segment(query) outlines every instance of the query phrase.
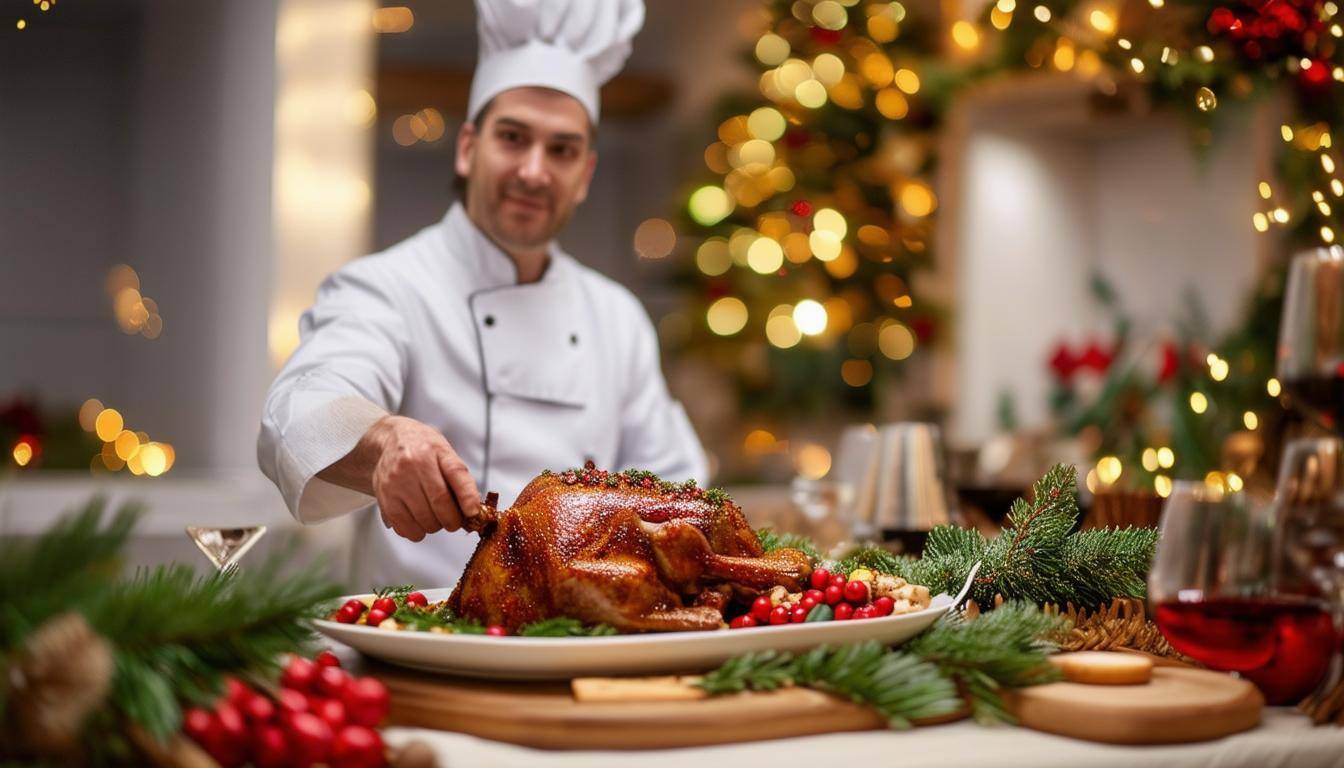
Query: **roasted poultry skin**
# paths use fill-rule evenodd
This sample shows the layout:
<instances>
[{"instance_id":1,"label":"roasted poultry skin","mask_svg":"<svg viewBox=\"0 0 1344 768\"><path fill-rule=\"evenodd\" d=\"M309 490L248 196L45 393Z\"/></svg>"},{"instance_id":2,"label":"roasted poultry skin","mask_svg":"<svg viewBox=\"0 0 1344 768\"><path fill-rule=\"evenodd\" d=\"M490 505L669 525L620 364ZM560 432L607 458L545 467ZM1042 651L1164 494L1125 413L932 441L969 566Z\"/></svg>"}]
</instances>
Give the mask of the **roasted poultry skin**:
<instances>
[{"instance_id":1,"label":"roasted poultry skin","mask_svg":"<svg viewBox=\"0 0 1344 768\"><path fill-rule=\"evenodd\" d=\"M588 623L606 623L623 632L718 629L722 624L722 606L732 597L746 598L779 584L795 592L811 572L809 558L798 550L780 549L765 553L739 508L721 492L701 490L692 483L674 485L642 471L609 472L588 467L557 473L545 472L527 485L510 509L481 523L481 539L448 603L456 614L515 631L521 625L563 615Z\"/></svg>"}]
</instances>

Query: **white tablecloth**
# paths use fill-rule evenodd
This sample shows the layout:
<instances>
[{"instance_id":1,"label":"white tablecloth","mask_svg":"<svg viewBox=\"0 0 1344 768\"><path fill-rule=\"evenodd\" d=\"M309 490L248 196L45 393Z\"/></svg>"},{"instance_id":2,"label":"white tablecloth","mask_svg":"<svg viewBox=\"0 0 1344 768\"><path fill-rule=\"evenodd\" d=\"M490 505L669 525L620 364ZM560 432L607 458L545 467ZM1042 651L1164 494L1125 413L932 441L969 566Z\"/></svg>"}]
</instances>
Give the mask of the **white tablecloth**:
<instances>
[{"instance_id":1,"label":"white tablecloth","mask_svg":"<svg viewBox=\"0 0 1344 768\"><path fill-rule=\"evenodd\" d=\"M1155 766L1217 768L1344 768L1344 727L1312 727L1308 719L1290 709L1267 709L1262 723L1257 729L1215 741L1184 745L1136 747L1101 745L1014 727L985 728L968 721L907 731L847 733L713 747L643 751L545 751L514 746L449 732L409 728L389 728L384 735L390 745L400 745L416 738L429 744L439 756L439 768L629 768L710 768L717 765L741 768L952 768L956 766L1032 768L1129 768Z\"/></svg>"}]
</instances>

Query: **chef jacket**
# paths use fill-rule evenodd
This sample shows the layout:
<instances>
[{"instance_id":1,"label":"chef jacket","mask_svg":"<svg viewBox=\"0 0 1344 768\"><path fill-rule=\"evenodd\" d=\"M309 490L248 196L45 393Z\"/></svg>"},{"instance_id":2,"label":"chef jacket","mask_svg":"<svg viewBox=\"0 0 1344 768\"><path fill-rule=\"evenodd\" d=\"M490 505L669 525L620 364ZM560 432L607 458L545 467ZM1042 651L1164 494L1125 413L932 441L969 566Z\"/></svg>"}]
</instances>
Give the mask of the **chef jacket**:
<instances>
[{"instance_id":1,"label":"chef jacket","mask_svg":"<svg viewBox=\"0 0 1344 768\"><path fill-rule=\"evenodd\" d=\"M452 585L478 542L475 533L441 531L414 543L385 528L372 497L319 479L315 474L348 454L374 422L390 413L405 415L440 430L468 467L482 494L498 491L501 511L544 469L560 470L593 461L602 469L647 468L669 480L707 480L705 455L681 405L670 397L661 370L656 334L645 310L628 290L550 245L548 267L539 282L518 284L515 263L472 223L462 206L455 204L441 221L381 253L353 261L328 278L300 322L301 343L280 372L266 399L258 445L258 462L300 522L311 523L358 512L350 574L360 588L406 583L427 587Z\"/></svg>"}]
</instances>

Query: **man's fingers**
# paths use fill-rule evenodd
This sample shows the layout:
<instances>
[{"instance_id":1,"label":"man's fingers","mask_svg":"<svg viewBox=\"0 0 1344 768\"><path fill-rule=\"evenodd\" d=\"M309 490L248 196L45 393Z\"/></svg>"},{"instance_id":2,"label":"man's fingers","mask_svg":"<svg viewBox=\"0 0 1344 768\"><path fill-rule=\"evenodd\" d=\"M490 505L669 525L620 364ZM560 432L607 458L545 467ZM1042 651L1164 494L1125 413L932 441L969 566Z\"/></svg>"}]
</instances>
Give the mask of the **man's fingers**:
<instances>
[{"instance_id":1,"label":"man's fingers","mask_svg":"<svg viewBox=\"0 0 1344 768\"><path fill-rule=\"evenodd\" d=\"M401 498L416 525L427 534L438 531L442 527L433 512L431 504L424 491L418 484L413 485L408 483Z\"/></svg>"},{"instance_id":2,"label":"man's fingers","mask_svg":"<svg viewBox=\"0 0 1344 768\"><path fill-rule=\"evenodd\" d=\"M448 453L439 455L439 463L440 469L464 517L474 517L479 513L480 503L480 496L475 482L466 466L455 453Z\"/></svg>"},{"instance_id":3,"label":"man's fingers","mask_svg":"<svg viewBox=\"0 0 1344 768\"><path fill-rule=\"evenodd\" d=\"M429 464L422 468L421 481L423 491L428 501L430 512L435 516L437 524L447 531L456 531L462 527L462 517L455 498L449 489L437 464Z\"/></svg>"},{"instance_id":4,"label":"man's fingers","mask_svg":"<svg viewBox=\"0 0 1344 768\"><path fill-rule=\"evenodd\" d=\"M380 507L383 512L384 521L400 536L414 542L419 542L425 538L426 532L419 526L401 501L390 497L380 501Z\"/></svg>"}]
</instances>

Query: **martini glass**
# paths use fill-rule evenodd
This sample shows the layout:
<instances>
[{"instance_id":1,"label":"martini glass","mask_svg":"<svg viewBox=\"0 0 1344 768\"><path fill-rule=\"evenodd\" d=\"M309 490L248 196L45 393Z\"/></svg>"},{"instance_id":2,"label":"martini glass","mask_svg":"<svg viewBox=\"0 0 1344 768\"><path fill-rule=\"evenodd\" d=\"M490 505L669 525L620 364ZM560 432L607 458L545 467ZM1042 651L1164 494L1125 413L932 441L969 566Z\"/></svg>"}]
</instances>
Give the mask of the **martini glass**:
<instances>
[{"instance_id":1,"label":"martini glass","mask_svg":"<svg viewBox=\"0 0 1344 768\"><path fill-rule=\"evenodd\" d=\"M189 537L220 572L236 566L238 561L254 546L267 531L266 526L227 528L186 526L186 532Z\"/></svg>"}]
</instances>

